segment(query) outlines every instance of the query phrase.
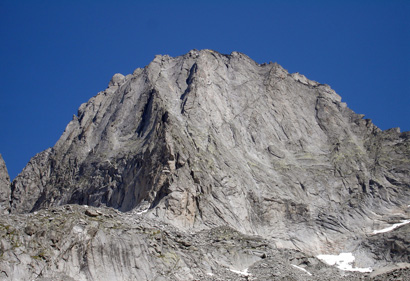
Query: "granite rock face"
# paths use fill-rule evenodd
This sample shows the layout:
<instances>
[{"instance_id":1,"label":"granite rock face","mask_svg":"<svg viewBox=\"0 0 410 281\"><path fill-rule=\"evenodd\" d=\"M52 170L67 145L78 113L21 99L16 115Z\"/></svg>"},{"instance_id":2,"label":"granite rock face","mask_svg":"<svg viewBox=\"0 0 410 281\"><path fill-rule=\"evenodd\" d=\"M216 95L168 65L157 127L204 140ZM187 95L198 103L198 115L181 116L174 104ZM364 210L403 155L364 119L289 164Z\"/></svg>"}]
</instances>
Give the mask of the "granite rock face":
<instances>
[{"instance_id":1,"label":"granite rock face","mask_svg":"<svg viewBox=\"0 0 410 281\"><path fill-rule=\"evenodd\" d=\"M372 232L409 218L410 156L410 132L401 133L398 129L382 131L361 115L354 113L329 86L310 80L298 73L290 74L278 64L258 64L238 51L226 56L210 50L193 51L180 57L158 56L146 67L128 75L115 74L106 89L82 105L55 146L35 156L11 185L11 217L30 216L29 212L72 204L87 205L99 208L112 208L124 215L143 216L145 221L184 233L203 233L224 227L245 236L264 238L272 250L287 249L293 257L297 251L316 263L315 255L351 252L356 256L356 268L386 267L392 262L407 262L404 249L392 259L376 254L378 244L372 240ZM87 274L79 264L76 272L86 275L74 277L73 272L52 268L50 272L64 272L76 280L100 280L94 268ZM265 280L275 270L266 262L266 276L256 280ZM146 280L154 279L152 269L145 268ZM188 268L197 263L195 257L184 261ZM154 261L148 257L138 261L146 266ZM131 241L136 248L142 249L145 242ZM169 279L187 280L182 273ZM81 248L89 255L101 246L90 249ZM246 269L258 260L250 257ZM198 265L204 278L206 265ZM131 270L118 280L137 273ZM141 253L126 253L133 257L146 255ZM275 251L279 261L285 256ZM244 270L245 264L240 265L236 270ZM88 220L99 217L96 212ZM406 265L399 269L407 273ZM72 252L67 259L76 257ZM189 271L194 278L200 276ZM409 237L403 237L405 245ZM390 248L382 251L390 253Z\"/></svg>"},{"instance_id":2,"label":"granite rock face","mask_svg":"<svg viewBox=\"0 0 410 281\"><path fill-rule=\"evenodd\" d=\"M355 272L342 272L336 268L325 265L315 258L296 250L275 248L268 240L261 237L244 235L228 227L219 227L208 230L199 231L194 235L178 230L170 225L146 218L134 212L124 214L112 209L103 207L98 209L75 205L67 205L27 214L10 215L17 223L10 225L10 218L0 217L0 231L2 246L2 261L6 260L9 262L0 262L0 276L2 280L36 280L40 281L57 280L79 281L86 280L106 281L117 280L319 280L330 280L358 280L362 275ZM99 216L90 216L86 213L97 213Z\"/></svg>"},{"instance_id":3,"label":"granite rock face","mask_svg":"<svg viewBox=\"0 0 410 281\"><path fill-rule=\"evenodd\" d=\"M10 206L10 196L11 192L10 185L10 178L4 161L1 154L0 155L0 212L5 212L7 213Z\"/></svg>"}]
</instances>

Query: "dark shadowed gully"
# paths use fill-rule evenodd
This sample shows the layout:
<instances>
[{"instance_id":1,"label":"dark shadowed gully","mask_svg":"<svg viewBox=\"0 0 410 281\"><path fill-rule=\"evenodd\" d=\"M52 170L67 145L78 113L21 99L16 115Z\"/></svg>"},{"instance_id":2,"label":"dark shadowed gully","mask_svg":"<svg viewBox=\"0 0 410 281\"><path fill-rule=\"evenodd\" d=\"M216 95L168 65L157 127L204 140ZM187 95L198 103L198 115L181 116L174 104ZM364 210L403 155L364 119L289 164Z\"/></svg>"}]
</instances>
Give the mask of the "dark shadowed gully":
<instances>
[{"instance_id":1,"label":"dark shadowed gully","mask_svg":"<svg viewBox=\"0 0 410 281\"><path fill-rule=\"evenodd\" d=\"M126 76L115 74L106 89L82 105L55 146L36 155L11 184L3 161L0 156L0 208L4 214L0 219L0 275L2 280L395 280L409 280L410 164L410 133L394 129L382 131L361 115L354 113L329 86L310 80L298 73L290 74L278 64L258 64L238 51L226 56L210 50L194 50L180 57L158 56L146 67Z\"/></svg>"}]
</instances>

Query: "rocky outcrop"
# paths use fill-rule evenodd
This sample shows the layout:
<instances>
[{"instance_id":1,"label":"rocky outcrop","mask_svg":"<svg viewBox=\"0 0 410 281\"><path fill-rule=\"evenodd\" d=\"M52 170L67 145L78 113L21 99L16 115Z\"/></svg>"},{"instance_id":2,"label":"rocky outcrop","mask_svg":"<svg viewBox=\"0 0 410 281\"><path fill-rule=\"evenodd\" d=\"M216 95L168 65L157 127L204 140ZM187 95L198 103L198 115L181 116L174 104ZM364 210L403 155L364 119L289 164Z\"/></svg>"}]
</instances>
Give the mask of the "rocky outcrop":
<instances>
[{"instance_id":1,"label":"rocky outcrop","mask_svg":"<svg viewBox=\"0 0 410 281\"><path fill-rule=\"evenodd\" d=\"M3 212L8 213L8 211L10 207L10 195L11 191L10 186L10 180L6 166L1 154L0 155L0 212Z\"/></svg>"},{"instance_id":2,"label":"rocky outcrop","mask_svg":"<svg viewBox=\"0 0 410 281\"><path fill-rule=\"evenodd\" d=\"M368 248L372 255L373 255L379 260L385 260L392 264L405 263L410 264L410 224L403 224L403 226L394 231L390 231L385 233L380 233L372 235L362 243L361 247Z\"/></svg>"},{"instance_id":3,"label":"rocky outcrop","mask_svg":"<svg viewBox=\"0 0 410 281\"><path fill-rule=\"evenodd\" d=\"M410 179L410 133L400 133L399 129L382 131L361 115L354 113L329 86L310 80L298 73L290 74L278 64L258 64L245 55L235 52L226 56L210 50L192 51L180 57L158 56L146 67L126 76L119 74L114 75L107 88L82 105L55 146L35 156L12 183L11 210L17 217L29 212L70 204L87 205L102 208L111 207L125 214L144 214L147 220L165 224L182 232L196 233L226 227L247 236L259 236L268 241L271 248L303 252L307 256L353 252L357 258L356 266L361 268L385 266L389 261L382 257L373 255L373 243L363 244L375 228L385 226L394 217L408 220L408 210ZM141 249L141 241L134 241L136 248Z\"/></svg>"},{"instance_id":4,"label":"rocky outcrop","mask_svg":"<svg viewBox=\"0 0 410 281\"><path fill-rule=\"evenodd\" d=\"M275 248L269 241L260 237L244 235L228 227L221 227L197 232L193 235L180 231L169 225L144 218L141 214L135 213L122 214L113 209L105 208L96 209L77 205L68 205L23 215L11 215L17 224L10 224L10 218L0 217L0 236L2 255L0 265L0 275L2 280L36 280L40 281L53 280L96 280L100 281L123 280L333 280L357 280L364 275L354 272L344 272L324 264L314 257L295 250Z\"/></svg>"},{"instance_id":5,"label":"rocky outcrop","mask_svg":"<svg viewBox=\"0 0 410 281\"><path fill-rule=\"evenodd\" d=\"M103 207L97 208L75 205L66 205L28 214L21 214L0 217L0 240L1 244L0 273L1 280L34 280L39 281L62 280L99 280L220 280L371 280L396 280L400 277L408 278L410 271L410 263L399 263L381 268L371 273L366 273L343 271L323 263L318 259L297 250L276 248L270 241L262 237L245 235L229 227L218 227L193 233L187 233L161 221L149 219L144 213L134 212L122 213L114 209Z\"/></svg>"}]
</instances>

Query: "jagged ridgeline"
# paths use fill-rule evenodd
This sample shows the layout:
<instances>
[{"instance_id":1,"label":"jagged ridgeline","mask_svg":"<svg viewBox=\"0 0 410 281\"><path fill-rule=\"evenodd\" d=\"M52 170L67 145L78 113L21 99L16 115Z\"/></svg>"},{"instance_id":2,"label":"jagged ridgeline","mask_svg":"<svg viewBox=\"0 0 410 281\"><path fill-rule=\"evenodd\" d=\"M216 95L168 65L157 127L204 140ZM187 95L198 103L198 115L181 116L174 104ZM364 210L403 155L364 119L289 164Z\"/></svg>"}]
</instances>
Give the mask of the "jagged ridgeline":
<instances>
[{"instance_id":1,"label":"jagged ridgeline","mask_svg":"<svg viewBox=\"0 0 410 281\"><path fill-rule=\"evenodd\" d=\"M226 55L209 50L194 50L180 57L158 56L146 67L126 76L115 74L106 89L82 105L55 146L36 155L11 184L11 202L2 199L13 214L26 213L69 204L108 207L165 223L184 231L203 231L219 227L228 227L247 235L258 235L270 241L275 247L299 250L312 255L355 248L366 235L392 221L396 213L396 222L408 217L410 177L410 133L394 129L383 131L359 114L354 113L329 86L310 80L298 73L290 74L277 63L259 64L243 54L236 52ZM366 256L362 267L377 263ZM409 252L405 248L397 252L402 256ZM374 241L362 247L374 248Z\"/></svg>"}]
</instances>

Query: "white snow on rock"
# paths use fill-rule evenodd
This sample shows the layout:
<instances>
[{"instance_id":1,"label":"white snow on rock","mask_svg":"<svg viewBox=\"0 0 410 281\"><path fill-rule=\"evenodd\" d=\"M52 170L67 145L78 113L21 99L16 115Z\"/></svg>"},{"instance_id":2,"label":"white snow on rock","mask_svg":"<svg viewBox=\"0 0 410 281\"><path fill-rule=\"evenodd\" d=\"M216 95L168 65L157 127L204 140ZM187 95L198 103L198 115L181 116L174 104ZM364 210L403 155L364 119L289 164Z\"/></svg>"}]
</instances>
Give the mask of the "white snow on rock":
<instances>
[{"instance_id":1,"label":"white snow on rock","mask_svg":"<svg viewBox=\"0 0 410 281\"><path fill-rule=\"evenodd\" d=\"M147 209L140 212L137 212L138 215L140 215L147 212L149 209Z\"/></svg>"},{"instance_id":2,"label":"white snow on rock","mask_svg":"<svg viewBox=\"0 0 410 281\"><path fill-rule=\"evenodd\" d=\"M410 223L410 220L404 220L399 223L394 224L389 227L379 230L375 230L374 229L373 234L375 234L383 233L391 231L403 225Z\"/></svg>"},{"instance_id":3,"label":"white snow on rock","mask_svg":"<svg viewBox=\"0 0 410 281\"><path fill-rule=\"evenodd\" d=\"M299 266L295 265L292 264L292 266L298 269L303 271L309 275L312 276L312 274L305 269Z\"/></svg>"},{"instance_id":4,"label":"white snow on rock","mask_svg":"<svg viewBox=\"0 0 410 281\"><path fill-rule=\"evenodd\" d=\"M238 274L246 276L252 275L248 272L248 268L244 269L243 271L233 270L235 269L230 269L230 271L231 271Z\"/></svg>"},{"instance_id":5,"label":"white snow on rock","mask_svg":"<svg viewBox=\"0 0 410 281\"><path fill-rule=\"evenodd\" d=\"M352 253L341 253L338 255L318 255L317 258L323 261L329 265L334 265L340 269L342 270L349 271L368 272L372 272L372 268L357 268L352 266L353 262L354 262L355 258Z\"/></svg>"}]
</instances>

